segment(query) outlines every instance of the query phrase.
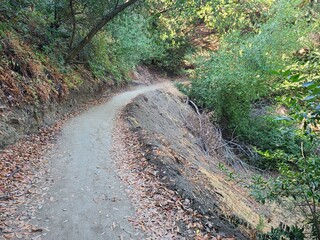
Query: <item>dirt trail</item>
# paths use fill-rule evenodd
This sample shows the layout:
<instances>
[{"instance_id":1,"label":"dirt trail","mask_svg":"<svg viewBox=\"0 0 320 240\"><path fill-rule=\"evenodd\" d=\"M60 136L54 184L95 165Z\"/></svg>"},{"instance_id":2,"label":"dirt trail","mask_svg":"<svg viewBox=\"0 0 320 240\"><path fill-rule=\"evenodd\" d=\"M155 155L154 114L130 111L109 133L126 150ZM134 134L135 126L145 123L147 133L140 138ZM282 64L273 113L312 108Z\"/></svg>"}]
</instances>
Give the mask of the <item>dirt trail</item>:
<instances>
[{"instance_id":1,"label":"dirt trail","mask_svg":"<svg viewBox=\"0 0 320 240\"><path fill-rule=\"evenodd\" d=\"M128 216L134 216L134 210L125 192L125 188L116 173L115 163L111 161L109 149L112 143L111 133L115 123L114 119L118 110L139 94L167 86L170 83L163 83L158 85L143 87L119 94L106 103L95 107L72 119L66 123L58 140L58 144L50 156L51 171L47 177L48 181L52 182L50 189L46 197L45 202L36 217L37 225L41 228L46 229L42 234L42 239L66 239L70 240L89 239L137 239L142 236L131 225L127 220Z\"/></svg>"}]
</instances>

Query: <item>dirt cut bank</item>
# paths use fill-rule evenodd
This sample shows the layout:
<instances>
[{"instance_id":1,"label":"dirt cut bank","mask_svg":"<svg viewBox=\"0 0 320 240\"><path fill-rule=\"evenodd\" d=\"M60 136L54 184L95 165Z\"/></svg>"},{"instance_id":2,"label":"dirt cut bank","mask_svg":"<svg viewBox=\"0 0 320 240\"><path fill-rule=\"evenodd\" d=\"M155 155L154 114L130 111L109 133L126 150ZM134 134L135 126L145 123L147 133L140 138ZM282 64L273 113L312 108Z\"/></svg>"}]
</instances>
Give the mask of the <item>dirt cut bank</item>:
<instances>
[{"instance_id":1,"label":"dirt cut bank","mask_svg":"<svg viewBox=\"0 0 320 240\"><path fill-rule=\"evenodd\" d=\"M171 205L177 213L183 211L197 220L192 224L182 216L174 219L176 228L175 233L182 238L193 238L201 235L206 239L216 238L239 239L256 239L257 227L261 231L270 230L271 226L277 227L281 221L289 222L291 217L287 212L277 206L270 207L260 205L251 198L247 190L231 181L227 181L226 177L217 166L223 162L223 156L218 150L210 158L199 144L199 140L188 127L188 120L197 119L197 114L190 106L185 103L185 97L174 91L166 92L158 90L140 96L134 99L123 111L124 129L128 128L130 133L137 139L129 147L136 146L135 153L140 152L131 163L125 160L126 166L130 170L121 169L127 174L122 174L124 178L134 189L131 194L139 206L144 205L157 206L156 194L165 195L169 190L175 196L171 199L180 199L181 206ZM137 180L129 179L130 172L134 172L140 176L139 182L144 181L144 175L147 182L152 181L147 175L160 182L160 189L149 189L143 186L144 191L142 199L134 193L142 188L135 189ZM141 215L143 226L148 225L149 219ZM158 209L166 209L166 203Z\"/></svg>"},{"instance_id":2,"label":"dirt cut bank","mask_svg":"<svg viewBox=\"0 0 320 240\"><path fill-rule=\"evenodd\" d=\"M28 134L38 132L40 128L51 126L66 115L71 113L84 104L90 101L107 97L112 95L131 85L137 85L154 83L166 81L167 79L163 77L159 71L147 67L139 66L130 73L130 79L126 79L127 83L116 84L112 79L101 79L96 78L86 69L80 68L72 75L79 80L77 83L69 83L69 88L65 82L67 78L70 80L68 76L59 75L59 77L49 72L38 74L44 78L37 82L35 87L31 81L20 76L19 74L7 69L2 74L0 65L0 150L6 146L14 143ZM56 77L57 83L46 83L52 81L52 77ZM30 94L33 94L31 99ZM109 78L113 76L107 76Z\"/></svg>"}]
</instances>

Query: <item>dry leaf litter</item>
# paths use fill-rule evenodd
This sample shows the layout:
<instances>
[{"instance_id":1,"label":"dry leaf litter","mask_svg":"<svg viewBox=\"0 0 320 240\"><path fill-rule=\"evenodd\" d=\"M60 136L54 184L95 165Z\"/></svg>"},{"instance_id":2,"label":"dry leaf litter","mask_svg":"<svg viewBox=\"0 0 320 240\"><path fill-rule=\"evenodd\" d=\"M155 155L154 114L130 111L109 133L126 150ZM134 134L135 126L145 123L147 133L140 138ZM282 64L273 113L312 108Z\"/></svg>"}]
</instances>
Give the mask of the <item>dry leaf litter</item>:
<instances>
[{"instance_id":1,"label":"dry leaf litter","mask_svg":"<svg viewBox=\"0 0 320 240\"><path fill-rule=\"evenodd\" d=\"M69 119L76 116L87 109L93 106L107 101L112 95L118 92L112 94L104 95L101 99L91 101L78 107L75 111L65 116L53 126L40 129L38 133L28 135L14 144L5 148L0 151L0 240L11 239L40 239L41 233L45 230L31 224L31 221L35 216L36 211L41 208L48 190L51 179L44 179L50 171L48 167L49 158L47 160L48 153L53 147L56 142L56 138L65 122ZM118 89L119 92L124 89Z\"/></svg>"},{"instance_id":2,"label":"dry leaf litter","mask_svg":"<svg viewBox=\"0 0 320 240\"><path fill-rule=\"evenodd\" d=\"M161 181L157 175L157 170L154 166L150 165L144 156L137 136L131 132L126 123L124 121L122 116L117 119L117 125L113 135L113 147L112 152L115 160L118 166L118 172L119 176L128 187L127 192L136 210L136 216L130 219L134 226L140 229L146 233L148 239L196 239L200 240L211 239L215 240L220 239L231 240L235 238L223 238L220 236L212 236L204 231L204 227L200 219L204 216L202 216L191 208L189 200L181 198L178 193L167 188Z\"/></svg>"}]
</instances>

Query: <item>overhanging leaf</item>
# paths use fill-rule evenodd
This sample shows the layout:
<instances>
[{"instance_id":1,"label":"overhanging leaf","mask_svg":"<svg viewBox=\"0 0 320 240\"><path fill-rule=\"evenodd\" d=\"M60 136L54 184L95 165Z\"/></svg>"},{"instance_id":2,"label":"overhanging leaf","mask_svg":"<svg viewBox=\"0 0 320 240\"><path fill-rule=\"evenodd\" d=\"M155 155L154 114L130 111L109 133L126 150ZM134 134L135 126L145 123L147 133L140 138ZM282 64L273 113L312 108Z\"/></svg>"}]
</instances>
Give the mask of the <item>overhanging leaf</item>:
<instances>
[{"instance_id":1,"label":"overhanging leaf","mask_svg":"<svg viewBox=\"0 0 320 240\"><path fill-rule=\"evenodd\" d=\"M316 98L316 95L311 95L306 97L302 100L304 101L308 101L312 100Z\"/></svg>"},{"instance_id":2,"label":"overhanging leaf","mask_svg":"<svg viewBox=\"0 0 320 240\"><path fill-rule=\"evenodd\" d=\"M308 88L309 87L315 85L315 84L312 80L311 82L307 82L302 84L302 87Z\"/></svg>"}]
</instances>

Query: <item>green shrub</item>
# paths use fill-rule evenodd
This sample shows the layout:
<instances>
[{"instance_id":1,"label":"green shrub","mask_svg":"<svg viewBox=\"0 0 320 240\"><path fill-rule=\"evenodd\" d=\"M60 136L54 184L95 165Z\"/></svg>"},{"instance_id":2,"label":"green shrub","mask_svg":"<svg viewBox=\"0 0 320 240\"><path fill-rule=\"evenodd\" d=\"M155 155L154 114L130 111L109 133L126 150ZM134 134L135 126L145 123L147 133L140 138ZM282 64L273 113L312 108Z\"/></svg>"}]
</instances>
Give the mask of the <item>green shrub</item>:
<instances>
[{"instance_id":1,"label":"green shrub","mask_svg":"<svg viewBox=\"0 0 320 240\"><path fill-rule=\"evenodd\" d=\"M228 34L224 39L218 52L211 55L209 59L201 58L195 63L199 66L196 74L195 79L190 90L190 95L195 98L200 105L211 108L215 110L219 120L226 119L231 123L231 127L237 126L240 119L247 114L250 108L250 104L255 100L265 96L272 90L273 84L278 78L271 75L270 71L284 68L290 60L290 57L292 53L302 47L305 42L302 38L309 29L304 21L299 21L304 12L297 9L291 1L277 1L277 4L272 8L270 18L261 28L259 34L249 35L243 35L238 32Z\"/></svg>"},{"instance_id":2,"label":"green shrub","mask_svg":"<svg viewBox=\"0 0 320 240\"><path fill-rule=\"evenodd\" d=\"M194 49L190 40L192 33L191 29L196 26L195 19L198 19L197 15L194 11L195 9L194 2L188 1L181 2L177 1L167 1L163 0L153 4L161 4L160 9L163 9L163 13L158 13L152 14L149 18L149 30L152 35L157 47L157 54L153 55L152 63L157 65L166 70L175 73L180 71L182 63L187 53L193 52Z\"/></svg>"},{"instance_id":3,"label":"green shrub","mask_svg":"<svg viewBox=\"0 0 320 240\"><path fill-rule=\"evenodd\" d=\"M290 159L301 154L301 144L304 144L304 155L310 155L314 147L297 127L293 122L281 121L276 119L275 116L264 116L262 117L253 117L251 118L237 130L238 134L238 141L246 143L252 146L258 154L258 157L254 159L247 159L251 164L262 169L269 169L276 170L279 163L287 162Z\"/></svg>"},{"instance_id":4,"label":"green shrub","mask_svg":"<svg viewBox=\"0 0 320 240\"><path fill-rule=\"evenodd\" d=\"M232 1L216 0L214 1L206 1L206 3L199 7L197 13L203 20L207 27L211 28L221 34L231 31L235 29L239 29L245 32L255 31L259 26L259 25L265 21L269 13L266 11L274 1L263 1L250 0L242 1Z\"/></svg>"},{"instance_id":5,"label":"green shrub","mask_svg":"<svg viewBox=\"0 0 320 240\"><path fill-rule=\"evenodd\" d=\"M293 240L301 240L305 239L304 230L305 229L297 226L287 226L283 224L280 224L280 226L276 228L272 228L270 232L265 234L259 234L258 236L258 240L284 240L288 239Z\"/></svg>"},{"instance_id":6,"label":"green shrub","mask_svg":"<svg viewBox=\"0 0 320 240\"><path fill-rule=\"evenodd\" d=\"M308 157L302 157L294 159L287 163L281 163L279 167L279 176L276 178L272 178L268 181L266 181L261 177L257 177L253 179L252 192L253 196L257 197L259 201L265 202L267 199L281 201L285 198L291 199L297 208L299 208L306 218L306 224L311 226L312 231L311 236L315 239L320 239L320 214L318 209L320 197L320 160L319 156L310 156Z\"/></svg>"},{"instance_id":7,"label":"green shrub","mask_svg":"<svg viewBox=\"0 0 320 240\"><path fill-rule=\"evenodd\" d=\"M316 127L320 118L320 104L319 100L320 92L320 50L316 48L312 49L302 49L302 52L297 55L295 63L287 67L288 70L284 73L282 73L283 77L286 78L285 82L281 87L283 94L278 100L282 102L290 111L291 116L299 122L302 123L307 135L313 138L315 134L312 132L312 128Z\"/></svg>"},{"instance_id":8,"label":"green shrub","mask_svg":"<svg viewBox=\"0 0 320 240\"><path fill-rule=\"evenodd\" d=\"M103 77L108 74L112 74L118 82L126 76L126 74L136 66L142 63L148 62L157 52L157 47L147 28L147 20L141 15L129 13L131 14L121 16L115 19L112 23L107 26L106 30L97 35L93 41L86 50L89 61L90 68L97 77Z\"/></svg>"},{"instance_id":9,"label":"green shrub","mask_svg":"<svg viewBox=\"0 0 320 240\"><path fill-rule=\"evenodd\" d=\"M262 119L252 119L250 113L254 102L263 98L273 98L284 79L271 73L275 70L285 69L286 67L294 62L292 58L294 52L309 44L306 37L314 28L313 24L307 21L305 17L307 9L297 5L300 1L279 0L275 2L270 9L268 19L260 28L258 34L244 34L238 31L231 32L224 37L219 51L208 56L199 57L195 63L197 67L194 79L189 87L180 88L195 101L200 107L207 108L214 111L217 122L231 134L235 133L245 141L254 145L259 144L257 140L263 140L259 147L264 150L272 148L272 144L276 144L277 139L265 140L270 137L277 138L282 132L276 133L273 129L277 128L273 123L269 123ZM265 131L261 125L266 125ZM288 140L284 139L284 146ZM261 134L267 134L264 138Z\"/></svg>"}]
</instances>

